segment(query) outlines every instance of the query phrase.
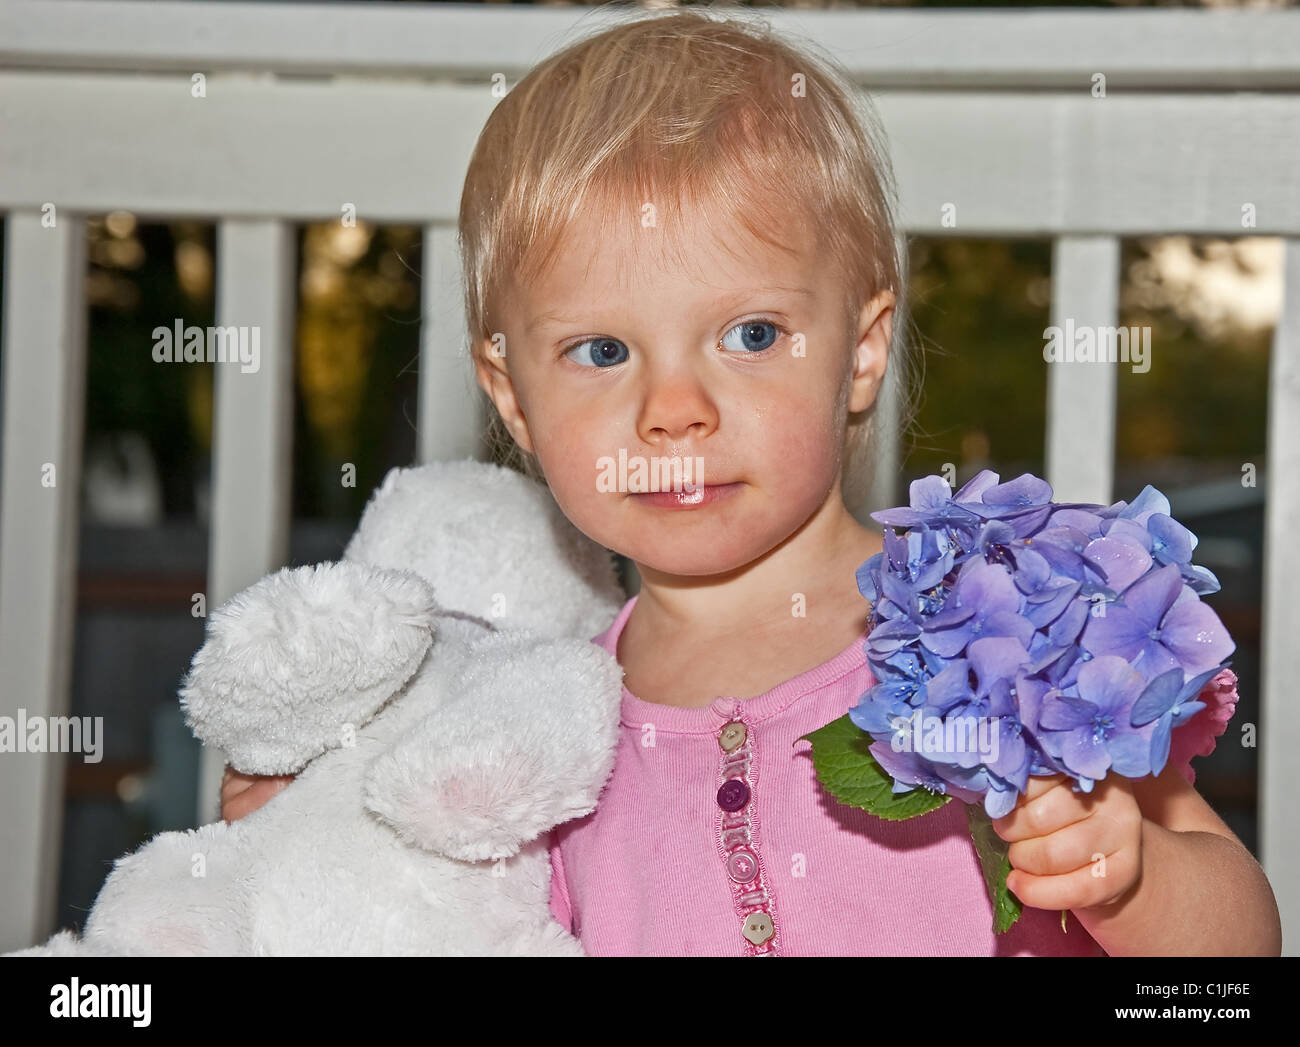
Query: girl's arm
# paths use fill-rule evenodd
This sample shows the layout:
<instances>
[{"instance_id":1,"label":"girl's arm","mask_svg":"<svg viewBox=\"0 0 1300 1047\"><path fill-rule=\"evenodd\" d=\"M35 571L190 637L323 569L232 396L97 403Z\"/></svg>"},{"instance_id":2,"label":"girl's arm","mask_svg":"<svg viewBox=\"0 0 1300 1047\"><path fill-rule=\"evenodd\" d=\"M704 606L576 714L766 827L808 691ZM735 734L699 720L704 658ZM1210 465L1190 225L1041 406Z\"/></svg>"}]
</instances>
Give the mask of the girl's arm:
<instances>
[{"instance_id":1,"label":"girl's arm","mask_svg":"<svg viewBox=\"0 0 1300 1047\"><path fill-rule=\"evenodd\" d=\"M1127 781L1141 812L1141 870L1138 880L1126 894L1110 904L1073 910L1082 925L1110 955L1281 955L1280 918L1273 892L1258 862L1171 762L1159 777Z\"/></svg>"}]
</instances>

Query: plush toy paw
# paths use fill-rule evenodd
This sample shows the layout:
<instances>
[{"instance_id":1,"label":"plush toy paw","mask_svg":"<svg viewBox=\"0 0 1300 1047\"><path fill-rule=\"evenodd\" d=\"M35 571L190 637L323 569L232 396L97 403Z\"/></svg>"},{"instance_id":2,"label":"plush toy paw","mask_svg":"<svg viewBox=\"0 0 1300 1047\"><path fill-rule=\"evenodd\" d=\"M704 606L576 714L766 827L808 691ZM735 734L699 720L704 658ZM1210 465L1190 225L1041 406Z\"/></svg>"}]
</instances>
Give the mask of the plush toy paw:
<instances>
[{"instance_id":1,"label":"plush toy paw","mask_svg":"<svg viewBox=\"0 0 1300 1047\"><path fill-rule=\"evenodd\" d=\"M181 690L181 705L197 738L224 751L233 767L248 774L294 774L321 752L342 745L409 681L430 648L438 608L429 584L413 572L378 568L353 561L283 569L251 586L214 611L209 622L206 641L195 656Z\"/></svg>"}]
</instances>

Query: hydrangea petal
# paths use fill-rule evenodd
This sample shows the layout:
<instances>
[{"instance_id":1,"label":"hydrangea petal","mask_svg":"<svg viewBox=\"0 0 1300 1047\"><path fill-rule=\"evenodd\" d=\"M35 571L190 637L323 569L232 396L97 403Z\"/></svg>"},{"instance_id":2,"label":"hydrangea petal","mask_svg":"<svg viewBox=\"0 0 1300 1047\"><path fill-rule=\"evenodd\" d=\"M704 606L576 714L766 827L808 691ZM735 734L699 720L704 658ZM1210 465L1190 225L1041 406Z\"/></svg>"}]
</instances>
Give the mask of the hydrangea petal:
<instances>
[{"instance_id":1,"label":"hydrangea petal","mask_svg":"<svg viewBox=\"0 0 1300 1047\"><path fill-rule=\"evenodd\" d=\"M1067 767L1076 774L1094 779L1103 777L1111 765L1111 759L1106 746L1090 729L1080 728L1067 733L1062 746L1062 757Z\"/></svg>"},{"instance_id":2,"label":"hydrangea petal","mask_svg":"<svg viewBox=\"0 0 1300 1047\"><path fill-rule=\"evenodd\" d=\"M1151 772L1151 741L1145 733L1127 732L1108 739L1106 746L1111 762L1111 768L1116 772L1128 778L1143 778Z\"/></svg>"},{"instance_id":3,"label":"hydrangea petal","mask_svg":"<svg viewBox=\"0 0 1300 1047\"><path fill-rule=\"evenodd\" d=\"M1189 600L1172 608L1163 620L1161 627L1161 640L1189 672L1198 673L1219 664L1235 650L1235 646L1214 610L1198 600Z\"/></svg>"},{"instance_id":4,"label":"hydrangea petal","mask_svg":"<svg viewBox=\"0 0 1300 1047\"><path fill-rule=\"evenodd\" d=\"M1152 552L1161 563L1187 563L1190 559L1197 542L1196 536L1188 529L1167 514L1156 512L1147 521L1147 529L1150 535Z\"/></svg>"},{"instance_id":5,"label":"hydrangea petal","mask_svg":"<svg viewBox=\"0 0 1300 1047\"><path fill-rule=\"evenodd\" d=\"M1085 613L1086 617L1079 643L1096 657L1111 654L1132 660L1137 658L1148 641L1148 635L1154 624L1140 616L1127 606L1117 604L1108 606L1105 614L1099 616Z\"/></svg>"},{"instance_id":6,"label":"hydrangea petal","mask_svg":"<svg viewBox=\"0 0 1300 1047\"><path fill-rule=\"evenodd\" d=\"M1140 674L1122 657L1104 655L1093 659L1079 669L1078 686L1080 697L1096 706L1102 713L1109 713L1122 708L1127 713L1134 701L1141 692L1144 682ZM1124 722L1127 727L1127 715Z\"/></svg>"},{"instance_id":7,"label":"hydrangea petal","mask_svg":"<svg viewBox=\"0 0 1300 1047\"><path fill-rule=\"evenodd\" d=\"M1153 562L1151 555L1137 543L1126 538L1108 536L1091 541L1082 554L1084 559L1098 570L1109 588L1117 592L1122 592L1147 573Z\"/></svg>"},{"instance_id":8,"label":"hydrangea petal","mask_svg":"<svg viewBox=\"0 0 1300 1047\"><path fill-rule=\"evenodd\" d=\"M1175 669L1158 675L1151 679L1131 709L1131 725L1142 726L1156 719L1172 709L1178 699L1183 683L1183 673L1181 669Z\"/></svg>"},{"instance_id":9,"label":"hydrangea petal","mask_svg":"<svg viewBox=\"0 0 1300 1047\"><path fill-rule=\"evenodd\" d=\"M1171 723L1169 718L1162 716L1157 722L1151 738L1149 760L1152 774L1158 775L1162 772L1167 761L1170 749L1171 733Z\"/></svg>"}]
</instances>

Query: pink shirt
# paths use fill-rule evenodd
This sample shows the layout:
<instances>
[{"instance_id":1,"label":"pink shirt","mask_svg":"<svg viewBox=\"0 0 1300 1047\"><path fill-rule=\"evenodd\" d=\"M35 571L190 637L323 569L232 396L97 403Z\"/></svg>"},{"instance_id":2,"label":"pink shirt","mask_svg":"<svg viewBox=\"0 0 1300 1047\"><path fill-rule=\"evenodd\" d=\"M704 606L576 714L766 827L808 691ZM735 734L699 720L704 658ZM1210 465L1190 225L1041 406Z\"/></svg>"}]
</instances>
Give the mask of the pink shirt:
<instances>
[{"instance_id":1,"label":"pink shirt","mask_svg":"<svg viewBox=\"0 0 1300 1047\"><path fill-rule=\"evenodd\" d=\"M961 802L955 799L925 816L892 823L835 801L818 783L805 734L844 715L875 682L862 650L865 635L829 661L748 700L722 697L703 709L647 703L623 687L621 725L615 768L592 813L556 828L551 835L552 913L579 938L589 955L1106 955L1071 913L1063 934L1059 912L1027 907L1009 933L998 937L991 929L991 909ZM1211 750L1235 704L1236 690L1176 731L1171 763ZM617 657L617 641L637 599L630 598L607 630L592 640Z\"/></svg>"}]
</instances>

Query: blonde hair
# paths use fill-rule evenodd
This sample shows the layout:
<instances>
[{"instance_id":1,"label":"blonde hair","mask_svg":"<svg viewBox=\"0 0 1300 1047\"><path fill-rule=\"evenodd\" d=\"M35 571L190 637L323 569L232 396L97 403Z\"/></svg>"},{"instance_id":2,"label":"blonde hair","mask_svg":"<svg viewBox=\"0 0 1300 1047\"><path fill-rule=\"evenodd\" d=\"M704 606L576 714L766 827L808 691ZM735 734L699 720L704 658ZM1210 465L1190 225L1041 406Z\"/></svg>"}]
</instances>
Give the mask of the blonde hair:
<instances>
[{"instance_id":1,"label":"blonde hair","mask_svg":"<svg viewBox=\"0 0 1300 1047\"><path fill-rule=\"evenodd\" d=\"M910 389L904 294L907 258L895 230L896 195L884 135L871 103L830 57L820 57L778 38L763 19L717 18L697 10L679 10L622 23L569 45L534 67L499 103L486 122L470 161L459 209L459 234L471 352L476 360L500 326L502 288L511 278L523 282L544 271L562 242L567 223L581 210L614 228L653 198L660 211L689 201L720 220L736 221L762 240L784 248L773 236L790 216L791 203L806 214L817 239L847 273L852 292L845 304L844 323L855 323L862 306L883 289L893 289L897 300L889 367ZM848 419L843 483L846 503L860 499L870 481L877 405ZM517 446L489 400L488 444L496 459L545 483L536 458ZM901 427L911 415L911 399L903 397Z\"/></svg>"}]
</instances>

